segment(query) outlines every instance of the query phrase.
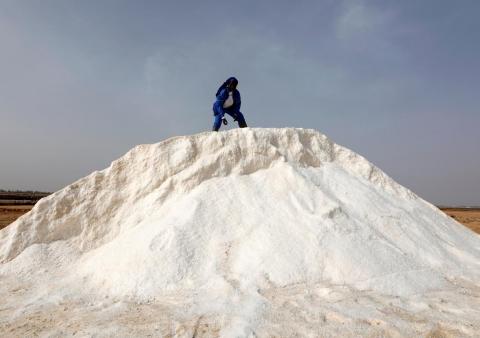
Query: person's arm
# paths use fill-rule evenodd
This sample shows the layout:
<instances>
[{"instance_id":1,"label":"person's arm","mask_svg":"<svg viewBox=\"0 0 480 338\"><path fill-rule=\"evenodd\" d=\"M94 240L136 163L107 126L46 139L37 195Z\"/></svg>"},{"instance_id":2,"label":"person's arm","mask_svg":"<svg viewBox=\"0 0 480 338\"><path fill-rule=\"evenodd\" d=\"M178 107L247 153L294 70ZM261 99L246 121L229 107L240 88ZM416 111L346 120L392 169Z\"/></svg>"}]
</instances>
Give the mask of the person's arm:
<instances>
[{"instance_id":1,"label":"person's arm","mask_svg":"<svg viewBox=\"0 0 480 338\"><path fill-rule=\"evenodd\" d=\"M218 96L217 97L217 103L216 101L217 108L222 117L224 116L225 112L223 106L223 105L225 101L228 97L228 93L227 89L222 89Z\"/></svg>"},{"instance_id":2,"label":"person's arm","mask_svg":"<svg viewBox=\"0 0 480 338\"><path fill-rule=\"evenodd\" d=\"M237 89L236 91L236 94L234 98L234 111L235 113L240 112L241 102L241 98L240 93Z\"/></svg>"}]
</instances>

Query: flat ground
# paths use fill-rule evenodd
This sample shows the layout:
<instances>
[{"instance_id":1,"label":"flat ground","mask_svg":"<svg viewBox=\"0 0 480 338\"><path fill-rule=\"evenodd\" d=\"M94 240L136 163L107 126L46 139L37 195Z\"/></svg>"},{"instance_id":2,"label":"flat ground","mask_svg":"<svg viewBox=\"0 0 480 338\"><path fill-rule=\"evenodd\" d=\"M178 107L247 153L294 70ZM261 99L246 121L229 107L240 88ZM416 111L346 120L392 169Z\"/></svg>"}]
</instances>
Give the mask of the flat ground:
<instances>
[{"instance_id":1,"label":"flat ground","mask_svg":"<svg viewBox=\"0 0 480 338\"><path fill-rule=\"evenodd\" d=\"M460 223L466 226L475 232L480 234L480 208L449 208L445 207L440 209ZM0 229L5 227L14 221L19 217L30 210L34 205L0 205Z\"/></svg>"},{"instance_id":2,"label":"flat ground","mask_svg":"<svg viewBox=\"0 0 480 338\"><path fill-rule=\"evenodd\" d=\"M480 234L480 208L441 208L442 212L443 211L456 220L461 223L468 227L475 232Z\"/></svg>"},{"instance_id":3,"label":"flat ground","mask_svg":"<svg viewBox=\"0 0 480 338\"><path fill-rule=\"evenodd\" d=\"M4 228L5 227L14 221L19 217L29 211L30 211L33 206L34 205L0 205L0 229Z\"/></svg>"}]
</instances>

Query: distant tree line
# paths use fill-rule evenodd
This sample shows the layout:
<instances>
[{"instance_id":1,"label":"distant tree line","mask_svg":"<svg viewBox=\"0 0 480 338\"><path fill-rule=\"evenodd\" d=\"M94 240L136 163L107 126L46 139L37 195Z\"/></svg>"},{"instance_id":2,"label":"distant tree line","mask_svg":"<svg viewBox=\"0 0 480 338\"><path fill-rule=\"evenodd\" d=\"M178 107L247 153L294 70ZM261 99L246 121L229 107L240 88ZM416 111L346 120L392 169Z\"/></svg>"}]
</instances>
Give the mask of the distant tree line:
<instances>
[{"instance_id":1,"label":"distant tree line","mask_svg":"<svg viewBox=\"0 0 480 338\"><path fill-rule=\"evenodd\" d=\"M24 204L28 205L35 204L38 200L51 194L50 192L30 191L12 190L8 190L0 189L0 205L5 205L12 204L19 205Z\"/></svg>"},{"instance_id":2,"label":"distant tree line","mask_svg":"<svg viewBox=\"0 0 480 338\"><path fill-rule=\"evenodd\" d=\"M51 192L45 192L33 190L10 190L0 189L0 193L12 193L37 194L51 194Z\"/></svg>"}]
</instances>

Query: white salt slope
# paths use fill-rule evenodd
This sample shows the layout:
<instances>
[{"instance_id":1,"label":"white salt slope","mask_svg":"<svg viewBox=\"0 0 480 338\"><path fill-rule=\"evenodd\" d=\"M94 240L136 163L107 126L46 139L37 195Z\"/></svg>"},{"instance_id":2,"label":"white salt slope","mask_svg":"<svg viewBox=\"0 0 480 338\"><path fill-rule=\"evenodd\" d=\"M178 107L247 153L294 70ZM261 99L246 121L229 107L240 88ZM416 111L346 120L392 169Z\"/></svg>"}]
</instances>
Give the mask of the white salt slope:
<instances>
[{"instance_id":1,"label":"white salt slope","mask_svg":"<svg viewBox=\"0 0 480 338\"><path fill-rule=\"evenodd\" d=\"M40 278L48 282L50 274L75 291L141 300L161 299L163 295L201 293L205 301L224 304L236 289L251 295L260 290L297 284L345 285L353 289L370 290L383 294L406 296L434 289L449 289L455 279L477 281L480 274L480 238L407 189L399 185L364 158L345 148L335 144L317 131L300 129L257 129L247 128L218 133L208 133L172 138L157 144L137 146L105 170L94 173L43 199L28 213L0 233L0 274L17 276L26 279L42 271Z\"/></svg>"}]
</instances>

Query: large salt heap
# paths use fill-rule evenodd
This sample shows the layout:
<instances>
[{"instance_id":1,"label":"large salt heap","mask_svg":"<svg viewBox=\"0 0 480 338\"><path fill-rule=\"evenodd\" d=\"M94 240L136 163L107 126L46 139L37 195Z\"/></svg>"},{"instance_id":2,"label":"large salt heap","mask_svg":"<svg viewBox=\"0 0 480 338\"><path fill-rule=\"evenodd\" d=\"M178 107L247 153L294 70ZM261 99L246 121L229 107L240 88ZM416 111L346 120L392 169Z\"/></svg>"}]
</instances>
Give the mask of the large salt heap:
<instances>
[{"instance_id":1,"label":"large salt heap","mask_svg":"<svg viewBox=\"0 0 480 338\"><path fill-rule=\"evenodd\" d=\"M152 334L185 336L286 336L295 335L351 336L383 333L394 337L432 333L472 336L480 329L475 318L480 318L480 238L390 178L365 159L313 130L293 129L247 129L172 138L158 144L137 146L105 170L96 172L41 200L34 209L0 232L0 296L6 300L4 308L0 308L0 325L16 334L38 332L49 335L73 334L72 329L64 323L26 329L22 322L34 323L47 313L57 319L60 308L67 307L70 318L82 318L76 329L80 333L104 336ZM130 311L132 304L141 308L135 318ZM110 324L99 324L94 320L100 316ZM7 309L23 309L12 314Z\"/></svg>"}]
</instances>

